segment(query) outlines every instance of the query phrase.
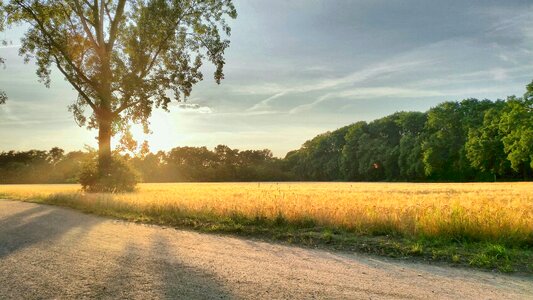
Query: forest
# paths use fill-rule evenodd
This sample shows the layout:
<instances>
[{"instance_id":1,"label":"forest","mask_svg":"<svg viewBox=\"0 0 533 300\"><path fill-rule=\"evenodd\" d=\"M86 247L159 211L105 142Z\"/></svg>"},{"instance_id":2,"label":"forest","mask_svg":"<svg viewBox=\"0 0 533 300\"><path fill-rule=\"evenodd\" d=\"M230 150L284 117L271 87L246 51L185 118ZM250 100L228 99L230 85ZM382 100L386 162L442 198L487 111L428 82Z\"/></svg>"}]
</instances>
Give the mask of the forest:
<instances>
[{"instance_id":1,"label":"forest","mask_svg":"<svg viewBox=\"0 0 533 300\"><path fill-rule=\"evenodd\" d=\"M530 178L533 165L533 99L530 86L524 99L513 96L505 100L491 101L487 100L467 99L457 102L444 102L425 112L400 112L369 122L360 122L329 132L319 135L305 143L300 149L288 153L284 161L290 171L305 180L327 181L334 180L359 181L476 181L521 180Z\"/></svg>"},{"instance_id":2,"label":"forest","mask_svg":"<svg viewBox=\"0 0 533 300\"><path fill-rule=\"evenodd\" d=\"M497 101L469 99L441 103L425 112L398 112L370 122L361 121L317 136L305 142L300 149L291 151L282 159L274 157L270 150L239 150L221 144L212 150L205 147L177 147L168 151L132 153L121 153L117 150L115 154L135 170L142 182L253 181L385 181L448 182L527 180L533 175L533 87L531 83L524 97L513 96ZM0 153L0 183L78 183L80 172L86 162L96 159L96 151L91 149L66 153L60 147L49 150L11 151Z\"/></svg>"}]
</instances>

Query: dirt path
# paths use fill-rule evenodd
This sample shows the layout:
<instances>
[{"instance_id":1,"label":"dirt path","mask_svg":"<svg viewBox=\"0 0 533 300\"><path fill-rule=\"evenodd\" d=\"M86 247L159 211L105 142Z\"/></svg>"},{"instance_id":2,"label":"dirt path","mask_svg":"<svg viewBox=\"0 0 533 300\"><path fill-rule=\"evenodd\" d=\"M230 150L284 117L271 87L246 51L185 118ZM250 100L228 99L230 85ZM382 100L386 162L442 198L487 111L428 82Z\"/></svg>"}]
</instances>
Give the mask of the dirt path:
<instances>
[{"instance_id":1,"label":"dirt path","mask_svg":"<svg viewBox=\"0 0 533 300\"><path fill-rule=\"evenodd\" d=\"M222 236L204 234L161 227L116 221L84 214L72 210L49 206L1 200L0 205L0 298L133 298L140 299L163 298L198 299L285 299L289 298L368 299L406 298L411 299L502 299L506 298L533 299L533 278L513 277L490 273L391 261L356 255L345 255L323 251L298 248Z\"/></svg>"}]
</instances>

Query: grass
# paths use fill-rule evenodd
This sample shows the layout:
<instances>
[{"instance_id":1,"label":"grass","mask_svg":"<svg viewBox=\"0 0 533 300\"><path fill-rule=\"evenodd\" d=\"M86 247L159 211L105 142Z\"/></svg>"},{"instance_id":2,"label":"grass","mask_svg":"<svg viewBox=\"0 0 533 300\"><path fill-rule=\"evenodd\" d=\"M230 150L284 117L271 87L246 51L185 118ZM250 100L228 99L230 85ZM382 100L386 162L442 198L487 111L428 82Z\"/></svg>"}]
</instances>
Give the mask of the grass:
<instances>
[{"instance_id":1,"label":"grass","mask_svg":"<svg viewBox=\"0 0 533 300\"><path fill-rule=\"evenodd\" d=\"M0 185L0 197L69 207L91 213L133 221L191 228L206 232L229 233L283 241L300 245L370 253L392 257L411 258L429 261L442 261L456 265L512 272L533 273L533 183L412 184L408 183L178 183L174 184L141 184L137 192L125 194L87 194L80 192L78 185Z\"/></svg>"}]
</instances>

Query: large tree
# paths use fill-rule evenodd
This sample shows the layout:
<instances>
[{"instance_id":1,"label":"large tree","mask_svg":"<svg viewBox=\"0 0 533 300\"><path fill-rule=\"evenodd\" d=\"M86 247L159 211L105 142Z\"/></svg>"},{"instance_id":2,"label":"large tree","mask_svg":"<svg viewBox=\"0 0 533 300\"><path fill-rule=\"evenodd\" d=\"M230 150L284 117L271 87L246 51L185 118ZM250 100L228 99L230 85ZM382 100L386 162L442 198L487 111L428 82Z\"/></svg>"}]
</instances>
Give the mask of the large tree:
<instances>
[{"instance_id":1,"label":"large tree","mask_svg":"<svg viewBox=\"0 0 533 300\"><path fill-rule=\"evenodd\" d=\"M37 65L37 74L44 85L49 86L52 66L57 68L78 93L69 109L80 126L97 129L99 148L98 156L99 174L106 177L110 172L111 154L110 138L119 131L125 132L131 123L142 124L148 132L149 118L154 107L160 107L167 110L172 97L181 102L189 95L194 84L203 79L201 70L202 62L209 60L215 65L214 78L218 84L223 77L224 53L230 42L224 38L230 34L230 29L225 21L226 17L235 18L236 12L231 0L11 0L1 6L9 25L25 24L28 29L23 37L20 52L27 61L34 59Z\"/></svg>"}]
</instances>

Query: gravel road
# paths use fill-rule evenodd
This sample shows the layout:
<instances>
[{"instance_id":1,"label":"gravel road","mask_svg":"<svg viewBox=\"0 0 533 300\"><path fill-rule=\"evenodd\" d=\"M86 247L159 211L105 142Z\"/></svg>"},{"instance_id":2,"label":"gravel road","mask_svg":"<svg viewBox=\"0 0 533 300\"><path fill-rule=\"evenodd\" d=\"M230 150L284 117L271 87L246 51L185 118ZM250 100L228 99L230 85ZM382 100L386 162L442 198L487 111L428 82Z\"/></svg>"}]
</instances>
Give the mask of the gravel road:
<instances>
[{"instance_id":1,"label":"gravel road","mask_svg":"<svg viewBox=\"0 0 533 300\"><path fill-rule=\"evenodd\" d=\"M224 236L204 234L169 228L118 221L84 214L70 209L12 201L0 200L0 299L92 298L165 299L408 299L533 299L533 278L506 275L453 268L401 262L359 255L351 255L299 248Z\"/></svg>"}]
</instances>

